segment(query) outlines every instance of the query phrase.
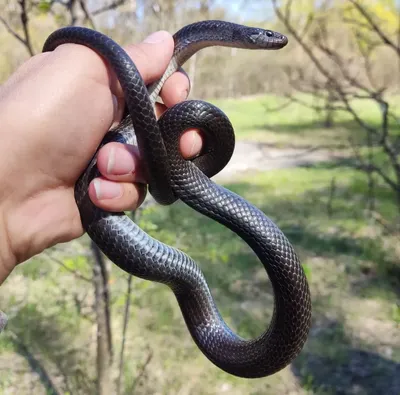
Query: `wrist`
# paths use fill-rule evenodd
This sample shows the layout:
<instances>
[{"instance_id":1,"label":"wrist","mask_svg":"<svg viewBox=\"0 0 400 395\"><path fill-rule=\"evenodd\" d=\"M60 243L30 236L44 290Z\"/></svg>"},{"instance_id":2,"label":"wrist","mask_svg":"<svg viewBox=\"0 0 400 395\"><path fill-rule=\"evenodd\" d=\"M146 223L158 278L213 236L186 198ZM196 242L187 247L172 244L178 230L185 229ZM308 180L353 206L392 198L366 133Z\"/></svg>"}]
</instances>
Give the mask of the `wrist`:
<instances>
[{"instance_id":1,"label":"wrist","mask_svg":"<svg viewBox=\"0 0 400 395\"><path fill-rule=\"evenodd\" d=\"M62 242L66 242L78 237L83 233L79 213L74 200L69 198L68 193L63 189L58 190L46 191L19 201L14 200L13 202L5 205L5 209L2 222L5 236L2 241L6 240L2 246L6 256L4 259L4 272L6 276L11 272L16 265L40 253L47 248Z\"/></svg>"},{"instance_id":2,"label":"wrist","mask_svg":"<svg viewBox=\"0 0 400 395\"><path fill-rule=\"evenodd\" d=\"M8 276L10 274L17 264L16 258L12 252L12 250L6 225L6 221L3 214L4 212L0 210L0 235L1 233L0 242L0 286Z\"/></svg>"}]
</instances>

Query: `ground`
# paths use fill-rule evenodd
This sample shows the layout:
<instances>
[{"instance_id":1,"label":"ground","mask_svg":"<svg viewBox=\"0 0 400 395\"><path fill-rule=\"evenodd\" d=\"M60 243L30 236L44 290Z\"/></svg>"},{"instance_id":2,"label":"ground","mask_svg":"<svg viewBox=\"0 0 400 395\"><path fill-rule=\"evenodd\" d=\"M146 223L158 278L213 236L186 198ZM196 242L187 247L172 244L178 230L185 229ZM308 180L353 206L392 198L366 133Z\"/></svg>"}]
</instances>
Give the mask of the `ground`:
<instances>
[{"instance_id":1,"label":"ground","mask_svg":"<svg viewBox=\"0 0 400 395\"><path fill-rule=\"evenodd\" d=\"M245 141L239 140L235 146L235 150L231 159L227 166L215 177L215 180L223 181L227 181L247 172L262 171L268 171L276 169L287 168L310 165L314 163L338 159L347 157L343 150L331 150L324 148L308 147L293 147L289 148L277 147L273 144L254 141Z\"/></svg>"},{"instance_id":2,"label":"ground","mask_svg":"<svg viewBox=\"0 0 400 395\"><path fill-rule=\"evenodd\" d=\"M126 346L126 363L123 376L125 393L132 393L131 388L135 385L135 394L161 394L304 395L308 394L323 395L400 395L400 247L397 236L390 235L368 214L365 196L367 185L366 177L348 165L351 156L345 148L346 139L355 126L340 120L332 132L315 126L304 111L289 109L290 116L297 112L303 117L296 123L284 114L270 116L269 124L252 121L265 118L265 101L258 98L244 101L229 100L220 103L239 131L237 147L231 163L216 179L258 207L274 220L295 246L310 284L313 304L313 321L310 335L303 351L291 365L274 376L250 381L232 377L215 368L198 350L188 333L173 294L164 286L137 279L133 280L133 295ZM0 394L19 393L44 393L45 373L66 393L91 393L94 372L95 332L92 310L93 294L87 283L43 255L18 268L0 290L3 310L10 316L9 329L16 337L7 334L0 339ZM220 225L197 214L182 204L169 207L147 206L140 215L138 224L156 238L185 251L198 262L205 274L222 315L229 325L244 338L258 336L265 328L272 314L273 298L272 289L263 269L246 245ZM115 352L119 352L126 288L126 276L118 268L112 267L110 281ZM86 277L91 276L91 264L81 243L88 243L83 239L51 251L70 269L77 270ZM385 186L378 183L376 209L387 219L396 215L392 196Z\"/></svg>"}]
</instances>

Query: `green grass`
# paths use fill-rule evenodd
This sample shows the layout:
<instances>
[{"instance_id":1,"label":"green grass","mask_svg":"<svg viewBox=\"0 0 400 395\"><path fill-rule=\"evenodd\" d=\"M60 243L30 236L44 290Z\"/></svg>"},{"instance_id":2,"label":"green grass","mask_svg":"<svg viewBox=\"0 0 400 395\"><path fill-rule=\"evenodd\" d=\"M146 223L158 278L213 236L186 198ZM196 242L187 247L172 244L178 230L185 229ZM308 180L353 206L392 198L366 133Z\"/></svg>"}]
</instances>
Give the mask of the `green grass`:
<instances>
[{"instance_id":1,"label":"green grass","mask_svg":"<svg viewBox=\"0 0 400 395\"><path fill-rule=\"evenodd\" d=\"M212 103L221 108L229 117L234 127L237 138L242 139L260 141L280 146L287 144L304 146L305 145L329 144L340 145L347 144L350 136L356 142L364 141L365 133L353 119L351 115L341 112L336 113L334 119L334 126L330 129L323 128L323 115L319 115L310 108L295 102L286 107L287 99L271 95L246 98L245 100L230 99L212 100ZM372 126L376 127L380 125L380 108L372 101L358 101L353 102L354 107L361 118ZM393 97L389 102L392 109L399 119L400 97ZM391 132L400 135L400 124L391 119ZM303 102L315 104L310 96L300 96Z\"/></svg>"},{"instance_id":2,"label":"green grass","mask_svg":"<svg viewBox=\"0 0 400 395\"><path fill-rule=\"evenodd\" d=\"M268 395L289 393L302 395L359 394L392 394L399 385L400 344L399 337L400 274L398 237L385 234L382 228L366 215L367 203L365 199L367 181L364 175L343 164L322 163L310 167L286 169L237 177L225 185L261 209L276 222L294 245L304 266L311 288L313 303L313 327L308 341L302 353L290 366L272 377L247 381L225 374L212 365L199 351L190 337L173 294L166 286L137 279L133 280L133 294L126 349L125 383L129 386L151 350L153 356L145 375L137 389L136 394L199 394ZM11 312L9 327L52 372L62 373L72 388L80 388L82 393L91 393L93 385L95 345L93 334L93 296L90 284L75 278L65 269L40 257L19 267L1 289L2 311ZM140 213L139 224L157 239L182 249L195 259L204 272L222 315L229 325L243 337L255 337L263 331L272 314L273 302L272 288L262 267L246 244L224 227L198 214L182 204L176 204L170 207L150 207ZM316 127L299 131L306 137L298 138L295 120L273 114L270 122L281 123L282 132L265 131L256 126L265 116L261 98L252 100L220 102L231 117L242 139L268 133L281 143L285 141L312 141L324 131ZM21 375L12 369L13 364L25 360L17 344L7 333L0 337L0 370L7 360L7 368L0 371L0 395L9 387L18 385ZM115 350L119 351L126 287L126 275L113 266L110 279ZM379 183L376 188L378 210L388 221L398 215L391 192ZM70 269L79 270L86 276L90 276L91 266L86 257L74 259L65 258L64 262ZM302 112L298 125L312 124L306 113ZM41 384L36 384L35 393L40 393ZM332 179L336 180L335 189L331 191ZM20 388L21 395L29 392ZM330 140L338 141L335 134Z\"/></svg>"},{"instance_id":3,"label":"green grass","mask_svg":"<svg viewBox=\"0 0 400 395\"><path fill-rule=\"evenodd\" d=\"M379 228L366 223L363 199L367 186L363 176L351 169L328 169L321 167L284 170L255 174L226 185L259 207L275 221L294 244L309 275L314 307L314 330L303 353L293 365L288 378L282 374L275 377L294 382L299 379L305 390L314 393L335 393L335 384L329 378L337 368L343 369L353 357L366 356L374 381L368 379L368 385L374 390L391 388L391 376L385 373L386 383L379 379L379 374L375 374L381 365L392 368L400 362L398 355L400 344L396 340L397 322L393 313L393 300L398 300L400 287L399 276L398 258L388 246L384 247L386 237ZM154 224L152 234L171 243L171 234L179 241L178 245L192 256L203 269L223 315L229 324L243 337L256 336L264 329L265 322L271 318L272 297L270 285L259 263L246 245L221 226L193 212L181 204L170 208L156 209L144 214L144 219ZM270 390L265 386L270 380L258 380L247 387L241 381L218 373L214 380L229 380L244 393L254 387L271 394L279 392L280 385L277 381ZM373 338L374 331L385 337L394 350L392 359L387 359L380 355L377 339ZM390 216L395 214L395 208L386 189L382 187L377 189L379 201ZM333 213L331 218L327 213L328 193L332 177L336 178L336 192L332 201ZM365 329L362 323L372 315L377 321L372 323L377 327ZM217 373L207 368L211 388L215 388L211 378ZM353 375L345 371L339 379L345 382ZM371 311L369 303L379 307L378 311ZM321 368L316 361L326 361ZM398 241L391 239L392 247ZM364 387L366 394L371 389Z\"/></svg>"}]
</instances>

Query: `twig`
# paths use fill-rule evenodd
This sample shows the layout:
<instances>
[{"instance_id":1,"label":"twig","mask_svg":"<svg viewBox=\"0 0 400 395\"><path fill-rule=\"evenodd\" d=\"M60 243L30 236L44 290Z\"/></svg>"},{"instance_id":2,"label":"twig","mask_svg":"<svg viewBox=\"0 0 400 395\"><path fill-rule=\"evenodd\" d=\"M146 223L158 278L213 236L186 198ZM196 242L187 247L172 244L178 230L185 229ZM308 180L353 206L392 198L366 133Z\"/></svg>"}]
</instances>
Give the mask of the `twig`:
<instances>
[{"instance_id":1,"label":"twig","mask_svg":"<svg viewBox=\"0 0 400 395\"><path fill-rule=\"evenodd\" d=\"M39 377L41 382L45 388L47 393L53 395L61 395L61 393L58 389L53 379L50 374L39 360L35 356L29 349L27 345L18 339L18 336L14 332L10 331L8 333L11 339L17 347L20 354L24 356L29 364L32 371L36 372Z\"/></svg>"},{"instance_id":2,"label":"twig","mask_svg":"<svg viewBox=\"0 0 400 395\"><path fill-rule=\"evenodd\" d=\"M106 324L107 328L108 349L111 359L113 354L112 349L111 322L110 302L110 298L108 290L108 274L104 258L98 246L91 240L91 246L94 258L96 262L100 269L102 282L103 282L102 287L102 295L100 295L104 301L105 305Z\"/></svg>"},{"instance_id":3,"label":"twig","mask_svg":"<svg viewBox=\"0 0 400 395\"><path fill-rule=\"evenodd\" d=\"M93 282L95 294L95 302L94 307L96 312L97 332L97 353L96 357L97 371L97 381L96 379L97 394L102 395L114 393L114 383L111 376L111 370L113 354L112 343L111 320L108 283L108 274L104 257L95 243L91 240L91 249L94 257L93 274Z\"/></svg>"},{"instance_id":4,"label":"twig","mask_svg":"<svg viewBox=\"0 0 400 395\"><path fill-rule=\"evenodd\" d=\"M19 4L21 9L20 17L25 38L26 47L31 56L33 56L34 52L32 46L30 36L28 25L28 14L26 8L26 1L24 0L19 0Z\"/></svg>"},{"instance_id":5,"label":"twig","mask_svg":"<svg viewBox=\"0 0 400 395\"><path fill-rule=\"evenodd\" d=\"M87 0L79 0L80 6L85 16L85 18L89 23L91 25L92 29L96 30L96 26L91 14L87 8L86 1Z\"/></svg>"},{"instance_id":6,"label":"twig","mask_svg":"<svg viewBox=\"0 0 400 395\"><path fill-rule=\"evenodd\" d=\"M357 159L360 164L357 167L361 170L368 172L376 172L394 191L398 191L399 189L399 185L397 185L395 181L390 178L387 174L383 172L383 170L372 163L366 163L358 149L351 139L349 139L350 145Z\"/></svg>"},{"instance_id":7,"label":"twig","mask_svg":"<svg viewBox=\"0 0 400 395\"><path fill-rule=\"evenodd\" d=\"M91 13L93 14L91 15L98 15L104 12L109 11L115 9L126 2L126 0L117 0L109 4L99 8Z\"/></svg>"},{"instance_id":8,"label":"twig","mask_svg":"<svg viewBox=\"0 0 400 395\"><path fill-rule=\"evenodd\" d=\"M75 26L78 20L78 17L76 13L76 0L70 0L65 4L70 14L71 19L70 21L70 25Z\"/></svg>"},{"instance_id":9,"label":"twig","mask_svg":"<svg viewBox=\"0 0 400 395\"><path fill-rule=\"evenodd\" d=\"M122 336L122 341L120 354L119 369L119 374L117 384L117 395L119 395L121 390L121 385L123 366L124 358L124 354L126 338L126 333L128 325L129 319L129 313L131 300L132 286L132 276L128 274L127 285L127 292L125 304L124 314L124 318Z\"/></svg>"},{"instance_id":10,"label":"twig","mask_svg":"<svg viewBox=\"0 0 400 395\"><path fill-rule=\"evenodd\" d=\"M15 31L12 28L5 19L1 16L0 15L0 20L3 24L8 32L15 38L19 41L25 46L26 46L25 40Z\"/></svg>"},{"instance_id":11,"label":"twig","mask_svg":"<svg viewBox=\"0 0 400 395\"><path fill-rule=\"evenodd\" d=\"M364 85L353 77L346 68L345 62L338 52L333 50L320 41L315 44L315 47L327 55L339 68L341 73L350 85L353 90L362 90L364 94L381 106L382 112L382 118L381 129L376 128L363 119L350 101L354 97L354 93L349 95L341 79L335 78L334 74L332 73L317 55L315 50L310 44L306 42L306 38L300 35L290 20L290 2L287 2L284 14L277 5L277 0L271 0L276 14L307 55L321 75L326 78L327 82L336 93L347 111L361 128L366 131L368 140L374 137L389 160L397 180L391 178L388 173L381 168L370 162L366 164L364 159L352 144L352 147L360 164L359 168L367 172L376 172L396 194L400 209L400 160L397 153L397 147L393 145L389 139L388 122L387 120L389 111L387 103L382 98L381 92L372 90ZM364 8L354 0L350 0L364 16L373 29L373 22ZM326 29L323 27L320 31L323 39ZM385 43L387 43L379 32L376 31Z\"/></svg>"},{"instance_id":12,"label":"twig","mask_svg":"<svg viewBox=\"0 0 400 395\"><path fill-rule=\"evenodd\" d=\"M370 14L366 11L365 7L361 5L358 1L354 0L349 0L355 7L359 12L365 19L369 25L369 27L373 29L385 44L389 46L395 50L400 57L400 46L397 45L392 41L389 38L380 28L377 23L373 20Z\"/></svg>"},{"instance_id":13,"label":"twig","mask_svg":"<svg viewBox=\"0 0 400 395\"><path fill-rule=\"evenodd\" d=\"M91 283L92 281L92 279L85 276L81 274L77 271L73 269L70 268L62 262L63 261L59 259L50 254L49 252L45 251L44 254L46 256L54 262L60 266L61 266L66 270L70 272L75 276L80 279L87 282Z\"/></svg>"},{"instance_id":14,"label":"twig","mask_svg":"<svg viewBox=\"0 0 400 395\"><path fill-rule=\"evenodd\" d=\"M312 109L316 111L323 111L327 110L327 109L326 105L322 106L317 105L309 103L292 95L285 95L286 97L290 97L292 101L305 107ZM346 107L337 105L336 106L330 105L329 109L331 110L338 111L347 111ZM326 97L324 97L324 100L326 100Z\"/></svg>"},{"instance_id":15,"label":"twig","mask_svg":"<svg viewBox=\"0 0 400 395\"><path fill-rule=\"evenodd\" d=\"M128 392L130 394L134 394L136 387L140 382L145 373L147 368L151 361L153 356L153 351L150 349L147 357L144 363L142 364L141 369L140 369L138 374L134 380L130 389Z\"/></svg>"},{"instance_id":16,"label":"twig","mask_svg":"<svg viewBox=\"0 0 400 395\"><path fill-rule=\"evenodd\" d=\"M288 95L287 94L288 101L278 106L274 107L270 107L266 104L263 104L263 105L265 109L268 113L277 112L282 110L288 107L292 104L294 100L293 100L292 96Z\"/></svg>"},{"instance_id":17,"label":"twig","mask_svg":"<svg viewBox=\"0 0 400 395\"><path fill-rule=\"evenodd\" d=\"M19 35L4 18L0 15L0 20L5 27L7 31L23 45L31 56L35 55L32 46L29 32L28 23L28 16L26 8L26 4L25 0L19 0L18 3L21 9L20 14L20 18L24 34L24 36Z\"/></svg>"}]
</instances>

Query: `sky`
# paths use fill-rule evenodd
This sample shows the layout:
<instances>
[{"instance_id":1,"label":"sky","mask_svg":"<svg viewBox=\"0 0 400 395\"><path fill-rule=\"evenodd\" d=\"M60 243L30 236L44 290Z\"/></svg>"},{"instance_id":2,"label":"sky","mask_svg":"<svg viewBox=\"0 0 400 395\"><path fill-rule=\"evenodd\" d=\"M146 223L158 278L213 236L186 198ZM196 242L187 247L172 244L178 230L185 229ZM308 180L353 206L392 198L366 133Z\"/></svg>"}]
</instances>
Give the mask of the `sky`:
<instances>
[{"instance_id":1,"label":"sky","mask_svg":"<svg viewBox=\"0 0 400 395\"><path fill-rule=\"evenodd\" d=\"M266 0L216 0L216 6L222 6L230 12L235 19L239 18L240 21L240 16L244 19L248 19L264 21L270 19L273 15L273 10L272 6L270 2Z\"/></svg>"}]
</instances>

